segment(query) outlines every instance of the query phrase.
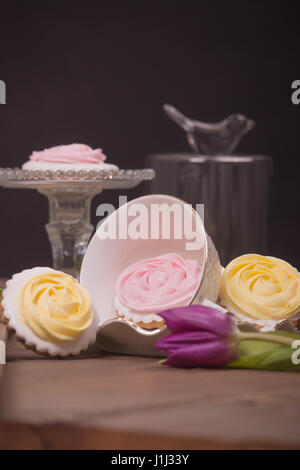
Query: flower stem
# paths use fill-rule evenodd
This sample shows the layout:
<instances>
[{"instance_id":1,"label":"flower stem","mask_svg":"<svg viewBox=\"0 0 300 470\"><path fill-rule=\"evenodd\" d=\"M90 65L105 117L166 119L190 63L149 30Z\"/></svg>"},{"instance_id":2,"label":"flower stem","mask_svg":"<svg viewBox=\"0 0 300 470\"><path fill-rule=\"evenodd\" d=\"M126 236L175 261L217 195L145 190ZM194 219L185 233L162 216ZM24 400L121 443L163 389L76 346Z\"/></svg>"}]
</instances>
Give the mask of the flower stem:
<instances>
[{"instance_id":1,"label":"flower stem","mask_svg":"<svg viewBox=\"0 0 300 470\"><path fill-rule=\"evenodd\" d=\"M291 346L295 339L284 336L268 334L269 333L240 333L239 335L240 341L249 340L255 340L266 341L280 344L288 346Z\"/></svg>"}]
</instances>

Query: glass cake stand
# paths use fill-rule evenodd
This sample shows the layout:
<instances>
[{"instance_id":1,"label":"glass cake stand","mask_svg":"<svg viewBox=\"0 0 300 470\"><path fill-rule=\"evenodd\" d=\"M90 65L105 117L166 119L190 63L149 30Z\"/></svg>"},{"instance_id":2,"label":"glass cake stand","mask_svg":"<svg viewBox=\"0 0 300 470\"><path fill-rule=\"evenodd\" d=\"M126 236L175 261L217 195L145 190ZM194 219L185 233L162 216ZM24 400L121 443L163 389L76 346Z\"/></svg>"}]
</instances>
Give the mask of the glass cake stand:
<instances>
[{"instance_id":1,"label":"glass cake stand","mask_svg":"<svg viewBox=\"0 0 300 470\"><path fill-rule=\"evenodd\" d=\"M53 268L66 272L78 278L81 265L89 240L94 228L90 221L90 206L92 198L106 189L127 189L134 188L143 181L153 179L155 175L154 169L126 170L77 171L29 171L18 168L0 168L0 186L7 188L34 189L48 198L49 206L49 222L45 225L51 245L53 258Z\"/></svg>"}]
</instances>

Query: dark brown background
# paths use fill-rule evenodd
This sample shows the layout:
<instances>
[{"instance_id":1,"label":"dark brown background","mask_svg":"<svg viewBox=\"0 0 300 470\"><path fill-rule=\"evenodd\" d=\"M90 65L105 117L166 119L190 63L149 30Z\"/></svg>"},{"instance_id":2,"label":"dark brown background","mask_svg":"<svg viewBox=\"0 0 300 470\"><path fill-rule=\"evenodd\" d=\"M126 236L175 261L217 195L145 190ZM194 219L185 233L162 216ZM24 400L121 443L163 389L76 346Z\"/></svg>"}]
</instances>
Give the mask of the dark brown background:
<instances>
[{"instance_id":1,"label":"dark brown background","mask_svg":"<svg viewBox=\"0 0 300 470\"><path fill-rule=\"evenodd\" d=\"M232 112L241 112L257 121L257 128L242 141L239 151L268 154L275 158L275 174L272 195L269 254L282 257L300 267L299 224L299 177L297 166L300 156L298 143L300 107L291 104L291 82L300 78L299 63L299 40L300 10L297 2L261 1L167 1L124 1L117 2L66 1L62 2L11 2L0 5L0 78L7 84L7 105L0 105L0 166L20 166L32 151L59 144L80 142L102 147L111 161L124 168L142 167L146 153L154 152L185 151L187 147L184 135L167 119L161 109L164 102L172 103L187 114L202 120L217 121ZM7 275L33 265L50 265L51 259L48 241L43 226L47 219L47 201L34 191L6 190L0 189L1 218L1 252L0 275ZM102 194L102 201L115 203L117 199L115 191ZM146 185L129 192L130 199L145 192ZM93 203L93 221L96 222L95 210L101 196Z\"/></svg>"}]
</instances>

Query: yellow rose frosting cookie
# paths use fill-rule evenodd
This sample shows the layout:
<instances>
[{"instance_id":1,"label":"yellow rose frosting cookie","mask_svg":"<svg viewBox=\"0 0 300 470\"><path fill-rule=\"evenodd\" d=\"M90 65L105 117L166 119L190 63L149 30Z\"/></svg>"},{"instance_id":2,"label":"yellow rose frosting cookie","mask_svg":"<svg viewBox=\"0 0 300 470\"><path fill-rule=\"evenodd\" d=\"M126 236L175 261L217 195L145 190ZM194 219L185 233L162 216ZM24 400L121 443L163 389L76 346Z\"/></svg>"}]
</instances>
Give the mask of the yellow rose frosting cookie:
<instances>
[{"instance_id":1,"label":"yellow rose frosting cookie","mask_svg":"<svg viewBox=\"0 0 300 470\"><path fill-rule=\"evenodd\" d=\"M18 300L19 304L20 318L41 338L47 341L71 341L80 335L83 331L89 327L93 319L90 296L86 290L72 277L60 272L53 273L49 272L48 274L41 274L34 277L28 282L19 293Z\"/></svg>"},{"instance_id":2,"label":"yellow rose frosting cookie","mask_svg":"<svg viewBox=\"0 0 300 470\"><path fill-rule=\"evenodd\" d=\"M3 313L4 319L8 326L25 345L41 353L56 356L63 356L79 354L83 350L87 349L89 345L95 342L98 320L94 314L89 293L75 278L62 272L56 271L50 268L37 267L15 275L7 284L6 288L3 292Z\"/></svg>"},{"instance_id":3,"label":"yellow rose frosting cookie","mask_svg":"<svg viewBox=\"0 0 300 470\"><path fill-rule=\"evenodd\" d=\"M273 326L280 321L295 318L300 312L300 276L297 270L288 263L280 259L273 257L268 257L255 254L248 254L239 257L230 262L225 269L222 276L220 298L222 304L231 312L237 316L242 320L252 321L260 325L268 325Z\"/></svg>"}]
</instances>

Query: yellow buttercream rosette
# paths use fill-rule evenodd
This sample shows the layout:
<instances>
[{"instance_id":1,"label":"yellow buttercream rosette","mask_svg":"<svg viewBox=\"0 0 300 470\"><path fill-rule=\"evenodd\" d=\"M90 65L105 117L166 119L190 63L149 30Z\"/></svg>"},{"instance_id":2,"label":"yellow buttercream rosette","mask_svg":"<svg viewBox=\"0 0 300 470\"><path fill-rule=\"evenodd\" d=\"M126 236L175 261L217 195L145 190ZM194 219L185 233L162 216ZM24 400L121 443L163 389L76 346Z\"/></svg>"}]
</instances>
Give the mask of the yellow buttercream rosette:
<instances>
[{"instance_id":1,"label":"yellow buttercream rosette","mask_svg":"<svg viewBox=\"0 0 300 470\"><path fill-rule=\"evenodd\" d=\"M38 337L46 341L57 342L71 341L77 338L90 326L93 319L93 315L90 296L86 289L80 285L76 279L69 275L59 272L50 272L33 277L22 289L19 293L18 299L21 319Z\"/></svg>"},{"instance_id":2,"label":"yellow buttercream rosette","mask_svg":"<svg viewBox=\"0 0 300 470\"><path fill-rule=\"evenodd\" d=\"M237 312L252 319L261 320L273 320L278 321L292 318L298 313L300 313L300 277L298 272L288 263L280 259L273 257L268 257L255 254L248 254L236 258L228 264L223 274L221 284L221 302L233 313Z\"/></svg>"}]
</instances>

